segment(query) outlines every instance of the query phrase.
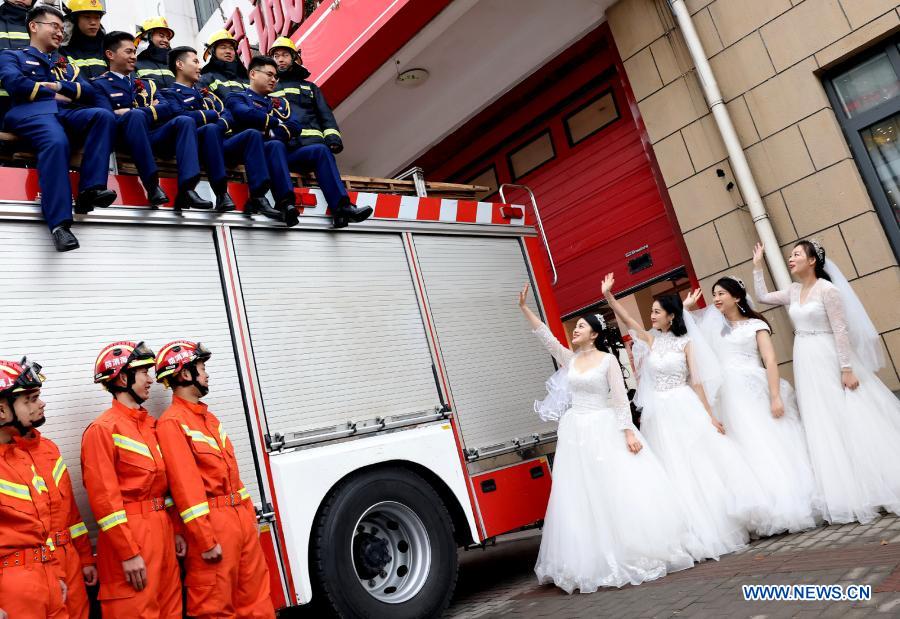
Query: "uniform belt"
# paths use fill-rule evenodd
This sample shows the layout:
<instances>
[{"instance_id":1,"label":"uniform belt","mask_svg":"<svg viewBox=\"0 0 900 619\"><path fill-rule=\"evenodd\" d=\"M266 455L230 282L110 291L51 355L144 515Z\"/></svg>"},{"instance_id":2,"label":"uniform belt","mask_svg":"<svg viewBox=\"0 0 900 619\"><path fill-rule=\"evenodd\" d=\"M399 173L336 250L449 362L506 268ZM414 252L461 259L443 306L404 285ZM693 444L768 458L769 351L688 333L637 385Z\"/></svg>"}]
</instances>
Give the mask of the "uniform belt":
<instances>
[{"instance_id":1,"label":"uniform belt","mask_svg":"<svg viewBox=\"0 0 900 619\"><path fill-rule=\"evenodd\" d=\"M167 509L168 507L172 506L172 502L170 498L166 497L155 497L148 500L133 502L124 502L124 509L127 514L133 514L150 513Z\"/></svg>"},{"instance_id":2,"label":"uniform belt","mask_svg":"<svg viewBox=\"0 0 900 619\"><path fill-rule=\"evenodd\" d=\"M55 546L63 546L69 544L71 541L71 535L70 530L66 529L55 532L51 535L51 539L52 539Z\"/></svg>"},{"instance_id":3,"label":"uniform belt","mask_svg":"<svg viewBox=\"0 0 900 619\"><path fill-rule=\"evenodd\" d=\"M241 494L236 492L231 494L214 497L208 500L209 506L212 508L235 507L239 506L243 502L244 498L241 497Z\"/></svg>"},{"instance_id":4,"label":"uniform belt","mask_svg":"<svg viewBox=\"0 0 900 619\"><path fill-rule=\"evenodd\" d=\"M23 566L31 564L49 562L52 558L52 552L48 546L37 547L19 550L0 558L0 568L6 568Z\"/></svg>"}]
</instances>

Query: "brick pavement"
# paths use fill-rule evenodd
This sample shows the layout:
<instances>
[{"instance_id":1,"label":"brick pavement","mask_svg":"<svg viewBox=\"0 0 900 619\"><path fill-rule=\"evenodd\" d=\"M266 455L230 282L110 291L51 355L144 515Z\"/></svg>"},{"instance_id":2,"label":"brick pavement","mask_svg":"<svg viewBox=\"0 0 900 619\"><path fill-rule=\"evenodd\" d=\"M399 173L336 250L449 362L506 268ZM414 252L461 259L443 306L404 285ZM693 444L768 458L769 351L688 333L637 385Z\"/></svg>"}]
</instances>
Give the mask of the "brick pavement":
<instances>
[{"instance_id":1,"label":"brick pavement","mask_svg":"<svg viewBox=\"0 0 900 619\"><path fill-rule=\"evenodd\" d=\"M562 619L580 617L652 618L659 617L778 619L814 617L852 619L859 617L900 617L900 518L886 516L868 525L853 524L818 528L801 534L785 535L754 541L746 551L697 565L693 568L641 586L599 591L589 595L567 595L555 587L537 585L532 569L540 543L537 535L500 543L486 550L473 550L462 553L459 585L447 617L454 619L477 619L525 617ZM869 584L873 586L873 599L865 602L745 602L741 597L742 584Z\"/></svg>"}]
</instances>

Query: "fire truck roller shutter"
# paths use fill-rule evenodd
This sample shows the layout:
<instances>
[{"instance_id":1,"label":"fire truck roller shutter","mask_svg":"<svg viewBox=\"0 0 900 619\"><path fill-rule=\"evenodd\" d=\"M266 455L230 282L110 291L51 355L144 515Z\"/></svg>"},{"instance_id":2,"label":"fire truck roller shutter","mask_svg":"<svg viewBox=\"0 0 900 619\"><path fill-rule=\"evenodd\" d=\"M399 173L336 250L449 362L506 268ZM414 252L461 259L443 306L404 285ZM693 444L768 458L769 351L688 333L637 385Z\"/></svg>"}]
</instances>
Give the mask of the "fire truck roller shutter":
<instances>
[{"instance_id":1,"label":"fire truck roller shutter","mask_svg":"<svg viewBox=\"0 0 900 619\"><path fill-rule=\"evenodd\" d=\"M5 354L25 354L43 364L48 378L42 395L47 403L47 424L42 430L58 444L73 480L79 506L87 521L91 513L84 493L79 462L81 436L87 424L109 406L111 396L92 382L92 365L98 350L111 341L138 339L155 348L180 336L201 341L215 353L210 365L212 390L205 400L218 415L235 447L241 474L255 504L261 499L242 399L213 236L208 228L137 225L78 225L83 249L63 256L47 248L45 226L23 222L0 222L0 258L5 266L0 276L4 302L0 306L0 324L16 326L4 330L1 345ZM172 393L155 383L145 407L156 416L167 407ZM88 523L93 535L96 527L92 520Z\"/></svg>"},{"instance_id":2,"label":"fire truck roller shutter","mask_svg":"<svg viewBox=\"0 0 900 619\"><path fill-rule=\"evenodd\" d=\"M288 234L275 230L233 229L233 239L269 433L307 433L325 438L337 428L345 428L348 420L359 422L435 409L440 403L428 345L403 242L399 234L355 233L351 235L320 232Z\"/></svg>"},{"instance_id":3,"label":"fire truck roller shutter","mask_svg":"<svg viewBox=\"0 0 900 619\"><path fill-rule=\"evenodd\" d=\"M456 410L456 415L466 450L478 449L482 458L501 445L509 447L514 439L530 440L532 435L555 431L555 425L541 422L534 412L534 401L545 396L544 383L555 370L553 360L530 332L517 307L517 296L529 276L520 241L515 239L415 235L415 244ZM536 310L532 292L529 303Z\"/></svg>"}]
</instances>

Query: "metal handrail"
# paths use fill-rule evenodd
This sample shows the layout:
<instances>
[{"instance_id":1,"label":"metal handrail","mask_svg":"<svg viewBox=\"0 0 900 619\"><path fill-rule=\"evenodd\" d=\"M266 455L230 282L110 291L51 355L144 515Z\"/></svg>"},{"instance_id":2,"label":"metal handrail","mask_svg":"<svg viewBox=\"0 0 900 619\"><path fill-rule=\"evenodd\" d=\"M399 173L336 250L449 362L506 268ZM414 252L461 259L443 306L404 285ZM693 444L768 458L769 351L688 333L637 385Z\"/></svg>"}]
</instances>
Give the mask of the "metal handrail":
<instances>
[{"instance_id":1,"label":"metal handrail","mask_svg":"<svg viewBox=\"0 0 900 619\"><path fill-rule=\"evenodd\" d=\"M499 188L499 193L501 201L505 204L507 203L505 196L505 188L516 188L524 190L529 195L535 215L537 225L541 238L543 244L549 260L553 275L552 285L556 285L558 281L558 274L544 229L534 194L530 188L524 185L508 183L502 183Z\"/></svg>"}]
</instances>

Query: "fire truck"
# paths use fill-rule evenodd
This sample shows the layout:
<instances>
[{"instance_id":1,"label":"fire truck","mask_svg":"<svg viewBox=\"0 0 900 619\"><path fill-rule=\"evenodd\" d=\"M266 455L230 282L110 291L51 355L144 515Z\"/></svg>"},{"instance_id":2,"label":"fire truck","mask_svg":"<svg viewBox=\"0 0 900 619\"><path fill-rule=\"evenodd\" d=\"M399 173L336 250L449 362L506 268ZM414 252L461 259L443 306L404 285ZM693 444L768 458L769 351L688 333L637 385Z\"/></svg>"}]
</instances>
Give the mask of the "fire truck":
<instances>
[{"instance_id":1,"label":"fire truck","mask_svg":"<svg viewBox=\"0 0 900 619\"><path fill-rule=\"evenodd\" d=\"M530 305L564 338L532 207L427 195L428 185L416 178L417 195L352 191L351 200L375 208L372 220L334 232L319 189L297 189L303 207L300 226L291 229L237 212L226 215L145 207L137 176L111 175L109 184L121 196L114 206L75 218L81 249L61 255L53 250L40 214L36 170L4 166L0 171L0 228L2 356L24 354L45 365L46 434L58 442L79 494L77 502L95 532L81 482L79 454L82 431L109 404L109 395L92 383L92 362L104 343L125 339L145 340L152 348L177 337L199 340L212 350L210 407L221 419L239 454L241 474L257 508L261 538L269 564L276 607L303 605L317 597L343 616L416 617L436 615L448 605L456 581L457 549L541 522L549 495L556 426L540 422L532 409L555 365L522 321L516 301L524 282L532 283ZM158 384L146 406L156 415L166 407L169 396ZM240 205L248 193L246 184L232 183L229 190ZM174 179L166 179L163 188L175 195Z\"/></svg>"}]
</instances>

